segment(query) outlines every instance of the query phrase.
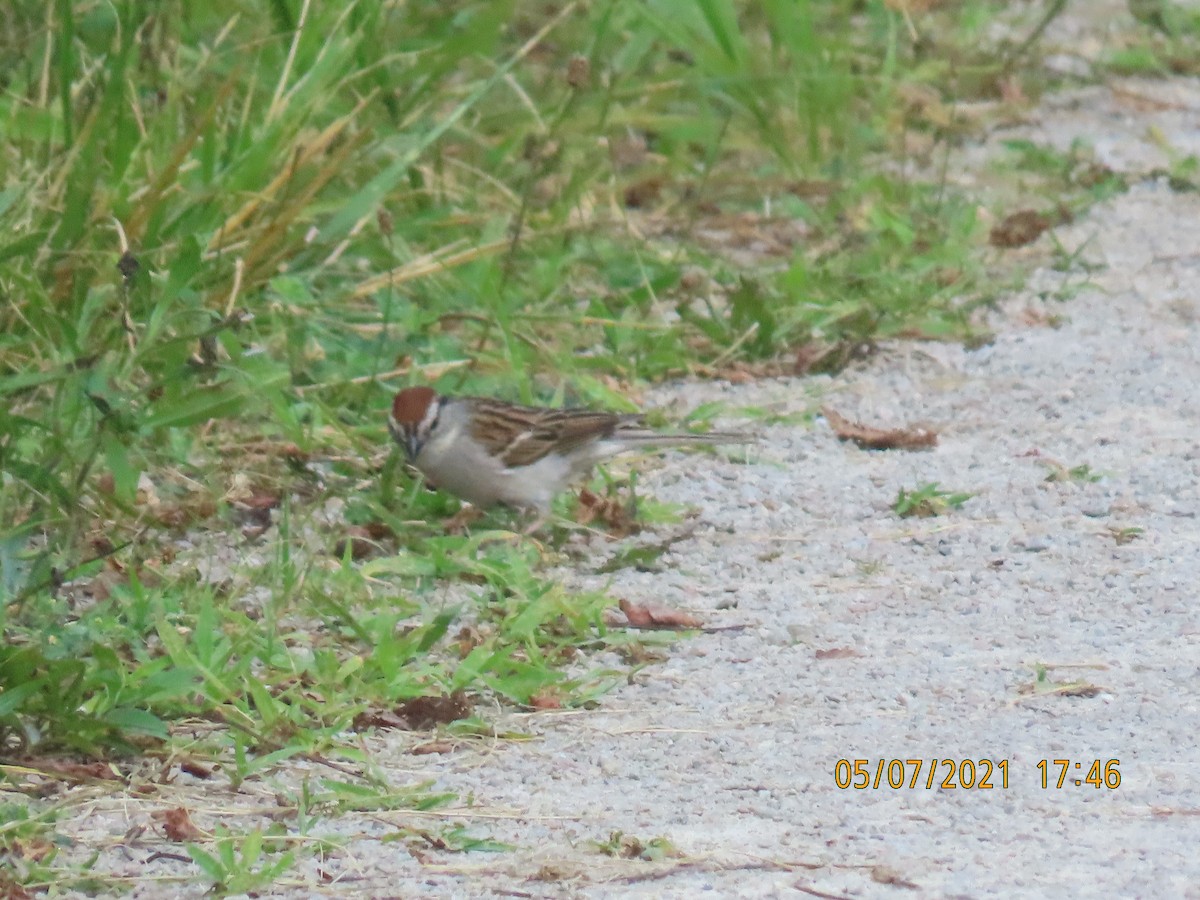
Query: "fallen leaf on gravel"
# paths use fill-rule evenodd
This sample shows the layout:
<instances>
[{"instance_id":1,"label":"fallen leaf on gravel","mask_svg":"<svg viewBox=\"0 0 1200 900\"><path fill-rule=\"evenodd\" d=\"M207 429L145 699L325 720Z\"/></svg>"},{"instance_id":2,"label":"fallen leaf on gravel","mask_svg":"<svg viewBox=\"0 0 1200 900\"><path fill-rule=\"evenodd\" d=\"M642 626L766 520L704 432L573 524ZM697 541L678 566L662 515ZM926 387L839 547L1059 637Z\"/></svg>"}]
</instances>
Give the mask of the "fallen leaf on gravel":
<instances>
[{"instance_id":1,"label":"fallen leaf on gravel","mask_svg":"<svg viewBox=\"0 0 1200 900\"><path fill-rule=\"evenodd\" d=\"M832 343L813 340L799 345L794 351L793 372L798 375L828 373L840 371L851 361L868 357L874 350L874 345L868 342L841 341Z\"/></svg>"},{"instance_id":2,"label":"fallen leaf on gravel","mask_svg":"<svg viewBox=\"0 0 1200 900\"><path fill-rule=\"evenodd\" d=\"M1144 529L1136 526L1123 527L1119 526L1108 526L1107 531L1115 541L1117 545L1126 545L1140 538L1144 533Z\"/></svg>"},{"instance_id":3,"label":"fallen leaf on gravel","mask_svg":"<svg viewBox=\"0 0 1200 900\"><path fill-rule=\"evenodd\" d=\"M217 511L217 504L210 498L201 497L190 503L166 504L152 504L152 513L159 523L168 528L177 529L187 527L197 522L206 520L214 516Z\"/></svg>"},{"instance_id":4,"label":"fallen leaf on gravel","mask_svg":"<svg viewBox=\"0 0 1200 900\"><path fill-rule=\"evenodd\" d=\"M1103 689L1096 685L1086 682L1079 681L1068 683L1057 683L1049 686L1045 685L1028 684L1020 686L1017 691L1020 695L1027 697L1053 696L1051 695L1084 698L1092 698L1102 693Z\"/></svg>"},{"instance_id":5,"label":"fallen leaf on gravel","mask_svg":"<svg viewBox=\"0 0 1200 900\"><path fill-rule=\"evenodd\" d=\"M212 777L213 774L212 769L194 760L189 759L185 759L180 762L180 767L181 771L199 779L206 780Z\"/></svg>"},{"instance_id":6,"label":"fallen leaf on gravel","mask_svg":"<svg viewBox=\"0 0 1200 900\"><path fill-rule=\"evenodd\" d=\"M1056 313L1051 313L1028 306L1017 315L1017 321L1025 325L1040 327L1060 328L1066 323L1066 319L1063 315Z\"/></svg>"},{"instance_id":7,"label":"fallen leaf on gravel","mask_svg":"<svg viewBox=\"0 0 1200 900\"><path fill-rule=\"evenodd\" d=\"M120 777L109 764L102 762L78 763L47 759L36 759L19 762L18 765L34 770L38 774L66 781L77 782L119 780Z\"/></svg>"},{"instance_id":8,"label":"fallen leaf on gravel","mask_svg":"<svg viewBox=\"0 0 1200 900\"><path fill-rule=\"evenodd\" d=\"M164 832L168 839L177 842L195 841L205 838L204 833L194 825L187 810L181 806L176 808L153 812L150 816L162 825Z\"/></svg>"},{"instance_id":9,"label":"fallen leaf on gravel","mask_svg":"<svg viewBox=\"0 0 1200 900\"><path fill-rule=\"evenodd\" d=\"M850 896L843 894L834 894L825 892L804 884L797 882L791 886L800 892L826 900L851 900Z\"/></svg>"},{"instance_id":10,"label":"fallen leaf on gravel","mask_svg":"<svg viewBox=\"0 0 1200 900\"><path fill-rule=\"evenodd\" d=\"M534 709L540 710L561 709L563 704L561 695L551 688L537 692L530 697L527 705Z\"/></svg>"},{"instance_id":11,"label":"fallen leaf on gravel","mask_svg":"<svg viewBox=\"0 0 1200 900\"><path fill-rule=\"evenodd\" d=\"M668 655L659 647L651 647L639 642L621 645L613 648L618 655L625 664L633 666L664 662L668 659ZM615 626L620 627L627 623L621 622Z\"/></svg>"},{"instance_id":12,"label":"fallen leaf on gravel","mask_svg":"<svg viewBox=\"0 0 1200 900\"><path fill-rule=\"evenodd\" d=\"M40 863L52 855L57 849L53 843L41 837L33 837L26 839L13 839L7 846L7 855L29 862ZM0 881L0 898L6 897L3 891L3 883Z\"/></svg>"},{"instance_id":13,"label":"fallen leaf on gravel","mask_svg":"<svg viewBox=\"0 0 1200 900\"><path fill-rule=\"evenodd\" d=\"M252 488L251 493L247 496L235 501L234 505L250 509L270 509L279 507L281 503L281 497L275 492Z\"/></svg>"},{"instance_id":14,"label":"fallen leaf on gravel","mask_svg":"<svg viewBox=\"0 0 1200 900\"><path fill-rule=\"evenodd\" d=\"M16 882L5 871L0 871L0 900L32 900L34 895L29 892L21 885Z\"/></svg>"},{"instance_id":15,"label":"fallen leaf on gravel","mask_svg":"<svg viewBox=\"0 0 1200 900\"><path fill-rule=\"evenodd\" d=\"M478 627L471 625L464 625L454 638L455 648L460 658L464 658L474 649L484 643L486 636Z\"/></svg>"},{"instance_id":16,"label":"fallen leaf on gravel","mask_svg":"<svg viewBox=\"0 0 1200 900\"><path fill-rule=\"evenodd\" d=\"M362 731L370 728L408 730L410 725L408 720L389 710L369 710L357 714L352 723L353 730Z\"/></svg>"},{"instance_id":17,"label":"fallen leaf on gravel","mask_svg":"<svg viewBox=\"0 0 1200 900\"><path fill-rule=\"evenodd\" d=\"M676 629L700 628L703 623L694 616L663 604L651 602L636 604L622 598L619 604L620 608L627 618L631 626L641 628Z\"/></svg>"},{"instance_id":18,"label":"fallen leaf on gravel","mask_svg":"<svg viewBox=\"0 0 1200 900\"><path fill-rule=\"evenodd\" d=\"M1001 99L1005 103L1015 105L1023 105L1030 102L1019 79L1015 75L998 79L997 85Z\"/></svg>"},{"instance_id":19,"label":"fallen leaf on gravel","mask_svg":"<svg viewBox=\"0 0 1200 900\"><path fill-rule=\"evenodd\" d=\"M1050 221L1045 215L1033 210L1021 210L1005 217L990 230L989 243L996 247L1014 248L1030 244L1050 227Z\"/></svg>"},{"instance_id":20,"label":"fallen leaf on gravel","mask_svg":"<svg viewBox=\"0 0 1200 900\"><path fill-rule=\"evenodd\" d=\"M422 830L415 830L414 834L433 848L439 850L446 850L450 849L450 845L442 837L433 835L426 831Z\"/></svg>"},{"instance_id":21,"label":"fallen leaf on gravel","mask_svg":"<svg viewBox=\"0 0 1200 900\"><path fill-rule=\"evenodd\" d=\"M431 741L420 744L414 747L409 751L411 755L422 755L441 754L451 752L457 747L452 741L437 740L439 741Z\"/></svg>"},{"instance_id":22,"label":"fallen leaf on gravel","mask_svg":"<svg viewBox=\"0 0 1200 900\"><path fill-rule=\"evenodd\" d=\"M634 520L630 504L621 503L616 497L602 497L585 488L580 491L574 517L579 524L588 525L596 522L604 526L607 531L617 537L624 537L635 533L640 530Z\"/></svg>"},{"instance_id":23,"label":"fallen leaf on gravel","mask_svg":"<svg viewBox=\"0 0 1200 900\"><path fill-rule=\"evenodd\" d=\"M369 521L364 527L369 537L377 542L395 537L395 532L391 526L381 521Z\"/></svg>"},{"instance_id":24,"label":"fallen leaf on gravel","mask_svg":"<svg viewBox=\"0 0 1200 900\"><path fill-rule=\"evenodd\" d=\"M671 857L679 858L683 855L666 837L658 837L646 840L614 830L610 835L608 841L595 843L598 851L607 856L626 859L640 859L646 861L659 861Z\"/></svg>"},{"instance_id":25,"label":"fallen leaf on gravel","mask_svg":"<svg viewBox=\"0 0 1200 900\"><path fill-rule=\"evenodd\" d=\"M830 659L837 659L859 657L862 655L852 647L841 647L815 651L815 658L819 660Z\"/></svg>"},{"instance_id":26,"label":"fallen leaf on gravel","mask_svg":"<svg viewBox=\"0 0 1200 900\"><path fill-rule=\"evenodd\" d=\"M937 432L922 427L914 427L891 429L882 429L864 425L847 419L826 405L820 410L839 439L852 441L861 448L878 450L889 449L927 449L937 445L938 438Z\"/></svg>"},{"instance_id":27,"label":"fallen leaf on gravel","mask_svg":"<svg viewBox=\"0 0 1200 900\"><path fill-rule=\"evenodd\" d=\"M1096 685L1084 682L1078 682L1080 683L1064 685L1055 692L1061 696L1091 698L1097 696L1104 691L1102 688Z\"/></svg>"},{"instance_id":28,"label":"fallen leaf on gravel","mask_svg":"<svg viewBox=\"0 0 1200 900\"><path fill-rule=\"evenodd\" d=\"M623 193L624 206L632 208L643 208L651 206L659 200L665 183L663 177L654 176L640 180L627 186Z\"/></svg>"},{"instance_id":29,"label":"fallen leaf on gravel","mask_svg":"<svg viewBox=\"0 0 1200 900\"><path fill-rule=\"evenodd\" d=\"M1005 248L1015 248L1030 244L1053 226L1070 221L1071 215L1068 210L1060 208L1053 217L1030 209L1022 210L1008 215L992 228L988 240L993 246Z\"/></svg>"},{"instance_id":30,"label":"fallen leaf on gravel","mask_svg":"<svg viewBox=\"0 0 1200 900\"><path fill-rule=\"evenodd\" d=\"M547 882L556 882L582 878L582 872L576 868L571 868L562 863L545 864L535 873L531 876L532 880Z\"/></svg>"},{"instance_id":31,"label":"fallen leaf on gravel","mask_svg":"<svg viewBox=\"0 0 1200 900\"><path fill-rule=\"evenodd\" d=\"M1066 682L1055 682L1049 676L1049 670L1057 666L1039 665L1034 680L1016 688L1020 699L1024 699L1048 696L1060 696L1084 698L1093 698L1106 690L1088 681L1078 680Z\"/></svg>"},{"instance_id":32,"label":"fallen leaf on gravel","mask_svg":"<svg viewBox=\"0 0 1200 900\"><path fill-rule=\"evenodd\" d=\"M276 448L276 455L294 462L307 462L311 456L308 452L303 450L293 443L286 443Z\"/></svg>"},{"instance_id":33,"label":"fallen leaf on gravel","mask_svg":"<svg viewBox=\"0 0 1200 900\"><path fill-rule=\"evenodd\" d=\"M468 533L471 525L482 518L485 514L483 510L465 503L458 512L445 521L443 528L444 533L448 535L464 535Z\"/></svg>"},{"instance_id":34,"label":"fallen leaf on gravel","mask_svg":"<svg viewBox=\"0 0 1200 900\"><path fill-rule=\"evenodd\" d=\"M394 536L392 529L383 523L374 522L363 526L353 525L347 527L345 536L337 541L334 550L335 556L343 557L348 546L352 559L357 560L364 558L379 550L379 542L383 540Z\"/></svg>"},{"instance_id":35,"label":"fallen leaf on gravel","mask_svg":"<svg viewBox=\"0 0 1200 900\"><path fill-rule=\"evenodd\" d=\"M885 866L880 865L874 867L871 871L872 880L878 883L911 889L918 889L918 885L905 879L897 872Z\"/></svg>"},{"instance_id":36,"label":"fallen leaf on gravel","mask_svg":"<svg viewBox=\"0 0 1200 900\"><path fill-rule=\"evenodd\" d=\"M445 724L469 717L472 712L472 705L465 692L459 691L450 694L416 697L402 703L390 710L369 710L358 714L353 721L353 729L360 731L372 726L381 729L424 730L439 724Z\"/></svg>"},{"instance_id":37,"label":"fallen leaf on gravel","mask_svg":"<svg viewBox=\"0 0 1200 900\"><path fill-rule=\"evenodd\" d=\"M785 377L794 373L794 367L781 360L756 361L732 360L715 367L702 365L695 365L696 373L706 378L728 381L733 384L747 384L763 378Z\"/></svg>"}]
</instances>

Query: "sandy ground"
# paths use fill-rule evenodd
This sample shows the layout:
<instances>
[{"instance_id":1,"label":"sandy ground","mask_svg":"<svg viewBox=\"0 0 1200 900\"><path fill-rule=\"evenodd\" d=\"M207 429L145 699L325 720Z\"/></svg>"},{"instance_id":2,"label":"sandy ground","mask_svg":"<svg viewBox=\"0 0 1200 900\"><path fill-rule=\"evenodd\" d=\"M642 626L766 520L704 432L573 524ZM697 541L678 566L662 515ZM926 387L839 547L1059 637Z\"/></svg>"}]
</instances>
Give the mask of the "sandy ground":
<instances>
[{"instance_id":1,"label":"sandy ground","mask_svg":"<svg viewBox=\"0 0 1200 900\"><path fill-rule=\"evenodd\" d=\"M377 839L412 817L384 812L331 823L346 847L323 861L304 861L277 890L293 896L770 897L1200 896L1200 610L1195 587L1200 569L1200 195L1173 192L1161 178L1148 177L1055 235L1100 269L1090 274L1041 271L995 315L996 340L976 351L948 345L898 344L838 378L672 386L656 390L652 402L687 407L712 399L788 413L812 409L815 395L848 416L880 424L926 423L942 434L938 448L922 453L868 452L836 440L826 423L769 426L750 457L674 455L643 482L656 497L700 508L700 527L662 559L662 571L593 576L563 571L575 588L602 587L635 601L653 599L698 612L715 630L675 645L666 663L649 667L594 711L497 718L539 739L468 747L444 756L407 756L403 738L372 738L373 757L398 784L429 778L474 806L450 817L518 849L501 854L414 854ZM988 146L1017 135L1066 147L1079 137L1114 169L1142 174L1166 163L1163 145L1183 155L1200 151L1200 82L1116 83L1052 97L1024 124L989 136ZM898 491L930 483L975 494L961 509L937 518L900 520L890 509ZM667 841L680 855L655 861L606 857L596 849L614 833ZM841 760L863 762L873 784L859 791L836 784ZM991 762L991 789L965 788L963 760ZM1120 774L1115 788L1081 784L1095 760ZM874 783L878 765L904 761L903 788ZM1086 465L1098 479L1047 480L1048 474ZM1053 761L1043 788L1040 761L1069 760L1062 788ZM960 178L988 151L983 144L964 153ZM1067 283L1081 287L1069 300L1052 299Z\"/></svg>"}]
</instances>

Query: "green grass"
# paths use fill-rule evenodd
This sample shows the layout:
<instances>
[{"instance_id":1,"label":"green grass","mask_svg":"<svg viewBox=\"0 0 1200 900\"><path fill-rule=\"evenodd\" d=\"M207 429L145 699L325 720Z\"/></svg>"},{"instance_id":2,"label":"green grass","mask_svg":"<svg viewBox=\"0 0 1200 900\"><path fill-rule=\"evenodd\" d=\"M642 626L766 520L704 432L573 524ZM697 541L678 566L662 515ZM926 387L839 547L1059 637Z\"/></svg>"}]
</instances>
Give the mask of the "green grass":
<instances>
[{"instance_id":1,"label":"green grass","mask_svg":"<svg viewBox=\"0 0 1200 900\"><path fill-rule=\"evenodd\" d=\"M455 691L520 707L593 704L620 675L586 661L607 648L635 657L640 638L604 626L605 595L576 595L546 575L540 547L486 527L469 538L442 536L439 524L457 505L410 480L383 424L389 393L414 380L521 400L629 407L628 389L644 381L783 365L810 346L833 368L882 335L971 338L974 311L990 297L972 199L884 164L916 133L941 155L962 135L957 121L897 98L932 91L943 108L990 91L1013 63L979 37L1000 4L962 1L921 22L919 38L884 2L617 0L556 5L480 0L444 5L221 0L210 4L12 0L0 29L0 437L0 756L172 757L187 723L207 723L187 752L226 763L232 785L267 777L298 753L357 757L346 732L360 715ZM217 891L246 891L275 879L292 862L252 828L192 854ZM22 878L35 886L56 877L39 861ZM33 802L21 808L52 830Z\"/></svg>"},{"instance_id":2,"label":"green grass","mask_svg":"<svg viewBox=\"0 0 1200 900\"><path fill-rule=\"evenodd\" d=\"M960 508L975 495L967 492L953 492L940 489L937 483L933 481L913 490L900 489L892 508L900 518L915 517L935 517Z\"/></svg>"},{"instance_id":3,"label":"green grass","mask_svg":"<svg viewBox=\"0 0 1200 900\"><path fill-rule=\"evenodd\" d=\"M1200 50L1200 13L1175 0L1129 0L1128 9L1141 27L1123 39L1118 45L1108 50L1103 59L1105 67L1117 74L1142 76L1195 75L1200 69L1196 56Z\"/></svg>"}]
</instances>

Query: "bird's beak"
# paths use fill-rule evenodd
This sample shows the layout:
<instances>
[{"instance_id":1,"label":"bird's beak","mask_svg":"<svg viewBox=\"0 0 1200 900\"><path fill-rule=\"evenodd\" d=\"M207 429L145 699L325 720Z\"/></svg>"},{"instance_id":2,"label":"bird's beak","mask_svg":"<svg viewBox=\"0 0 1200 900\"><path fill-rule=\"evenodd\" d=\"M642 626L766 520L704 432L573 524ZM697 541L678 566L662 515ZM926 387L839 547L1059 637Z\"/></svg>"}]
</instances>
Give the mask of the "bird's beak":
<instances>
[{"instance_id":1,"label":"bird's beak","mask_svg":"<svg viewBox=\"0 0 1200 900\"><path fill-rule=\"evenodd\" d=\"M410 461L415 460L421 448L421 443L418 436L415 432L408 432L404 438L403 445Z\"/></svg>"},{"instance_id":2,"label":"bird's beak","mask_svg":"<svg viewBox=\"0 0 1200 900\"><path fill-rule=\"evenodd\" d=\"M404 451L409 461L414 459L417 451L419 450L417 436L413 431L400 425L393 419L389 418L388 425L390 433L393 439Z\"/></svg>"}]
</instances>

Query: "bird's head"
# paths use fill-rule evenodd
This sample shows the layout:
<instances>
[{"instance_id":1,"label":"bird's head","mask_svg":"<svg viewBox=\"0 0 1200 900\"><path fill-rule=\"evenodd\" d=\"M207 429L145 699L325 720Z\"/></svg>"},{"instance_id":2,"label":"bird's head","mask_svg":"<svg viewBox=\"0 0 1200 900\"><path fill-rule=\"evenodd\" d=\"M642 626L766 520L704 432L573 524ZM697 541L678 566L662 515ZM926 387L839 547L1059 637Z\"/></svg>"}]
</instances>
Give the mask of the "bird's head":
<instances>
[{"instance_id":1,"label":"bird's head","mask_svg":"<svg viewBox=\"0 0 1200 900\"><path fill-rule=\"evenodd\" d=\"M389 419L389 429L393 437L404 449L410 461L415 460L438 422L442 399L433 389L426 386L404 388L395 395Z\"/></svg>"}]
</instances>

